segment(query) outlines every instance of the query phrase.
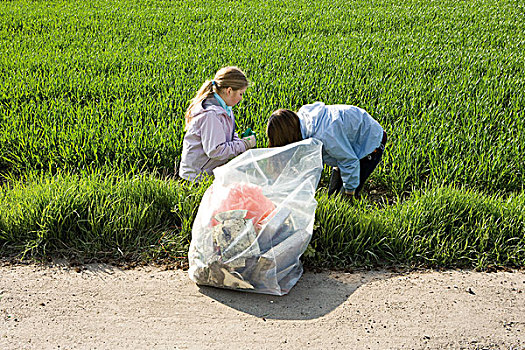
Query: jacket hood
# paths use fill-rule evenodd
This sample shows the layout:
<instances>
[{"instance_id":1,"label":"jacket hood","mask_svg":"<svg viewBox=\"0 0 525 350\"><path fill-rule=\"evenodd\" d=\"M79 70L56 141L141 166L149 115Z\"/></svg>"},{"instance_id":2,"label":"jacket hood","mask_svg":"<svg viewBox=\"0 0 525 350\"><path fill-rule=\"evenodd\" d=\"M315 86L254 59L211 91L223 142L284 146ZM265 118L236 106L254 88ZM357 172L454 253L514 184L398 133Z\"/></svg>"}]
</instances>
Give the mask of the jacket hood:
<instances>
[{"instance_id":1,"label":"jacket hood","mask_svg":"<svg viewBox=\"0 0 525 350\"><path fill-rule=\"evenodd\" d=\"M305 139L311 137L316 131L319 120L321 120L327 111L325 104L322 102L315 102L315 103L302 106L297 113L300 119L301 131L304 140Z\"/></svg>"},{"instance_id":2,"label":"jacket hood","mask_svg":"<svg viewBox=\"0 0 525 350\"><path fill-rule=\"evenodd\" d=\"M223 114L228 115L226 111L222 108L220 104L216 99L215 97L211 97L204 100L193 108L192 113L192 117L198 116L206 111L212 110L218 114Z\"/></svg>"}]
</instances>

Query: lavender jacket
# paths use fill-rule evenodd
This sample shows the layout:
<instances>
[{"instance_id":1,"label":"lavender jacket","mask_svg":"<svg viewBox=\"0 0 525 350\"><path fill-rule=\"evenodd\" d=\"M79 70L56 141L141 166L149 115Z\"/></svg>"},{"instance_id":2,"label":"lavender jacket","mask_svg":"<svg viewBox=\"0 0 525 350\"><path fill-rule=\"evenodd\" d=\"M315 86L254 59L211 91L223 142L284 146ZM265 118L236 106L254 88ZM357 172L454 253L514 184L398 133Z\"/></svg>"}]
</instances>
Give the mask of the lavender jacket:
<instances>
[{"instance_id":1,"label":"lavender jacket","mask_svg":"<svg viewBox=\"0 0 525 350\"><path fill-rule=\"evenodd\" d=\"M235 132L235 122L233 114L230 117L214 97L207 99L193 109L192 114L193 117L189 125L183 140L183 147L179 171L179 176L188 180L195 180L204 173L211 175L215 168L224 164L236 156L246 151L246 147L244 143Z\"/></svg>"}]
</instances>

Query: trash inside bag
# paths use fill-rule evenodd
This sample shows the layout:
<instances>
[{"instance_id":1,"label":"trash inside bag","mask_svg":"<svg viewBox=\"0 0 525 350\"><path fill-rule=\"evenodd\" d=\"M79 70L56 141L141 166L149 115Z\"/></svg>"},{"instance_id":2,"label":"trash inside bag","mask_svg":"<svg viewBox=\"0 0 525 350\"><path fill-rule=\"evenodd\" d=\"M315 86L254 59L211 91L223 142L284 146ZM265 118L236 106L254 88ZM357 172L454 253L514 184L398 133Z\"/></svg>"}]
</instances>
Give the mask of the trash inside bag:
<instances>
[{"instance_id":1,"label":"trash inside bag","mask_svg":"<svg viewBox=\"0 0 525 350\"><path fill-rule=\"evenodd\" d=\"M216 225L215 215L218 215L219 219L225 215L221 214L240 209L246 211L245 215L243 218L252 220L254 226L259 226L262 220L268 217L275 208L273 202L263 195L262 187L246 183L234 183L228 187L228 193L226 198L221 202L219 207L211 218Z\"/></svg>"},{"instance_id":2,"label":"trash inside bag","mask_svg":"<svg viewBox=\"0 0 525 350\"><path fill-rule=\"evenodd\" d=\"M204 194L193 225L189 256L189 276L196 284L278 295L286 295L299 279L303 271L300 257L306 249L312 237L316 206L315 193L323 168L321 154L322 143L314 139L307 139L284 147L249 150L226 164L214 170L215 180Z\"/></svg>"}]
</instances>

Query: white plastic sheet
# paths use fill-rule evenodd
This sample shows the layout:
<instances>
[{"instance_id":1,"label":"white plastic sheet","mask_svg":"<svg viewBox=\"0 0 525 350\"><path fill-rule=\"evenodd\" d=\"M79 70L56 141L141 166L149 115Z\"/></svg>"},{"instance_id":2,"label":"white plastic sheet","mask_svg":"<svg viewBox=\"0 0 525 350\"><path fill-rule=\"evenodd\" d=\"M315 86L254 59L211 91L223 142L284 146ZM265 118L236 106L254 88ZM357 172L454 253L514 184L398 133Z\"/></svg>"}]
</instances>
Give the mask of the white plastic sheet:
<instances>
[{"instance_id":1,"label":"white plastic sheet","mask_svg":"<svg viewBox=\"0 0 525 350\"><path fill-rule=\"evenodd\" d=\"M198 284L278 295L286 295L302 275L303 270L300 258L311 240L317 203L314 197L323 167L321 153L322 143L314 139L307 139L284 147L249 150L226 164L214 170L215 180L203 196L192 230L192 237L189 253L189 277Z\"/></svg>"}]
</instances>

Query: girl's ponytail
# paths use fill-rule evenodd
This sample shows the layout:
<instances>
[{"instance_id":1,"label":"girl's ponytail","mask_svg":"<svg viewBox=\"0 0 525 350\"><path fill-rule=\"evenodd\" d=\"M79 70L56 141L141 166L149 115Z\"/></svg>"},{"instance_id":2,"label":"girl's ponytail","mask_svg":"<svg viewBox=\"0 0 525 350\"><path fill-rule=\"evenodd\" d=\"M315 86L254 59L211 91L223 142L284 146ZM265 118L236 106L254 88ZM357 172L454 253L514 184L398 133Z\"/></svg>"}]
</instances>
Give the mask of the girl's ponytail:
<instances>
[{"instance_id":1,"label":"girl's ponytail","mask_svg":"<svg viewBox=\"0 0 525 350\"><path fill-rule=\"evenodd\" d=\"M216 87L212 84L213 80L206 80L201 86L196 95L192 100L185 114L185 130L186 130L192 118L192 109L197 105L207 98L213 96Z\"/></svg>"},{"instance_id":2,"label":"girl's ponytail","mask_svg":"<svg viewBox=\"0 0 525 350\"><path fill-rule=\"evenodd\" d=\"M192 100L185 114L185 129L186 131L192 118L192 109L204 100L212 96L221 90L230 87L234 90L239 90L248 87L249 83L244 73L239 68L232 66L224 67L217 71L213 80L206 80L202 86L201 86L196 95Z\"/></svg>"}]
</instances>

